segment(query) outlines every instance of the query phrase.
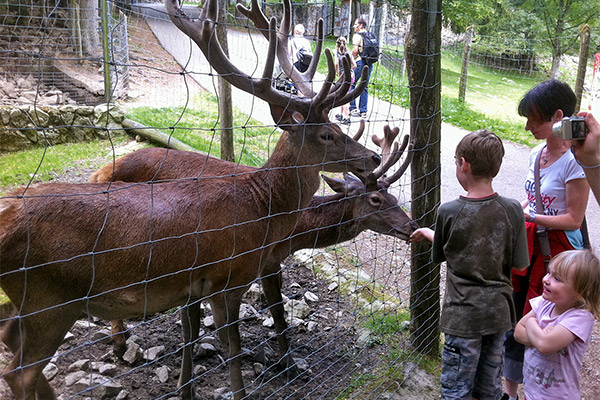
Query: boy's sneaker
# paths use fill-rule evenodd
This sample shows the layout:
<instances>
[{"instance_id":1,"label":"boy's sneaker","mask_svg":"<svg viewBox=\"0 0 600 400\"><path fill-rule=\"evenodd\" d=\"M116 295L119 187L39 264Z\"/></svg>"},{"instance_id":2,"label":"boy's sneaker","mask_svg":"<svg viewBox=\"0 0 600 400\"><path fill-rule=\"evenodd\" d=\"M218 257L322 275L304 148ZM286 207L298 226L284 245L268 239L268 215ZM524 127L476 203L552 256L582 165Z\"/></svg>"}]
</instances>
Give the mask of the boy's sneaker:
<instances>
[{"instance_id":1,"label":"boy's sneaker","mask_svg":"<svg viewBox=\"0 0 600 400\"><path fill-rule=\"evenodd\" d=\"M341 123L346 125L350 125L351 121L350 122L350 118L345 118L341 120Z\"/></svg>"},{"instance_id":2,"label":"boy's sneaker","mask_svg":"<svg viewBox=\"0 0 600 400\"><path fill-rule=\"evenodd\" d=\"M343 119L343 115L341 114L336 114L335 117L338 121L342 121Z\"/></svg>"},{"instance_id":3,"label":"boy's sneaker","mask_svg":"<svg viewBox=\"0 0 600 400\"><path fill-rule=\"evenodd\" d=\"M354 110L350 110L350 115L356 117L360 117L360 113L358 109L352 109Z\"/></svg>"},{"instance_id":4,"label":"boy's sneaker","mask_svg":"<svg viewBox=\"0 0 600 400\"><path fill-rule=\"evenodd\" d=\"M365 118L367 117L367 113L365 112L361 112L360 115L361 118Z\"/></svg>"}]
</instances>

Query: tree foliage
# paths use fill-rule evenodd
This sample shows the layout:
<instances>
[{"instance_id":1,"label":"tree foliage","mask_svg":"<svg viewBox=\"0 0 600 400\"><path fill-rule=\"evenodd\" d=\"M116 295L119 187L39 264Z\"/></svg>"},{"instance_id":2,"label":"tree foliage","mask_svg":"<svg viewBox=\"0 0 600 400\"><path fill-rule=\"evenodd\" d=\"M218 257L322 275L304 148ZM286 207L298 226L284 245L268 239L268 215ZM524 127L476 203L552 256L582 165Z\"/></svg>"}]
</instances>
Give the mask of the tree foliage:
<instances>
[{"instance_id":1,"label":"tree foliage","mask_svg":"<svg viewBox=\"0 0 600 400\"><path fill-rule=\"evenodd\" d=\"M483 0L466 2L461 0L445 0L443 9L445 25L457 33L463 33L469 26L473 26L476 34L500 40L506 46L516 53L536 53L552 57L552 75L555 76L558 70L560 58L565 54L573 50L578 42L578 30L581 25L587 23L593 28L600 28L600 0Z\"/></svg>"}]
</instances>

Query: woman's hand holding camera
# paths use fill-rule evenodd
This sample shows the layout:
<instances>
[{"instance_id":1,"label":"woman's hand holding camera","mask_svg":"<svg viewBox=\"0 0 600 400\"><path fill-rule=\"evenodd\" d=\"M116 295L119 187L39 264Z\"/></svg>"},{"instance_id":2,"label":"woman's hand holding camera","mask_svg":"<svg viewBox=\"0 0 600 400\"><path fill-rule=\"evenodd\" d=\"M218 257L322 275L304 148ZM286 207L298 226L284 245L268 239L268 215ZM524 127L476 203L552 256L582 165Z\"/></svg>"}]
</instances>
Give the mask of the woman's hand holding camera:
<instances>
[{"instance_id":1,"label":"woman's hand holding camera","mask_svg":"<svg viewBox=\"0 0 600 400\"><path fill-rule=\"evenodd\" d=\"M600 124L590 112L582 111L577 116L584 117L588 129L588 133L585 140L572 140L572 150L577 160L584 170L586 177L599 205L600 203Z\"/></svg>"},{"instance_id":2,"label":"woman's hand holding camera","mask_svg":"<svg viewBox=\"0 0 600 400\"><path fill-rule=\"evenodd\" d=\"M600 124L590 112L584 111L578 114L579 117L584 117L588 130L587 138L583 141L572 141L573 151L577 160L584 169L589 168L600 168Z\"/></svg>"}]
</instances>

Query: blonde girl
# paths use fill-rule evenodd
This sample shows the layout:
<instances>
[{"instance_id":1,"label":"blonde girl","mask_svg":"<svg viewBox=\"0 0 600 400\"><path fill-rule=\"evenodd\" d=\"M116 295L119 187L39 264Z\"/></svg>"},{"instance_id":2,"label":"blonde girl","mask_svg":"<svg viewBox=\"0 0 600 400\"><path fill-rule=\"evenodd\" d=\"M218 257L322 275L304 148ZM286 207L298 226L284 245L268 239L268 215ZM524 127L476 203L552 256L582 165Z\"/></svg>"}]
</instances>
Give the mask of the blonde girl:
<instances>
[{"instance_id":1,"label":"blonde girl","mask_svg":"<svg viewBox=\"0 0 600 400\"><path fill-rule=\"evenodd\" d=\"M589 344L594 320L600 318L600 262L596 256L585 250L570 250L559 254L550 262L547 274L543 277L543 295L530 300L532 310L521 319L515 329L515 339L526 346L523 371L525 396L526 400L559 399L580 399L580 389L579 376L584 354Z\"/></svg>"},{"instance_id":2,"label":"blonde girl","mask_svg":"<svg viewBox=\"0 0 600 400\"><path fill-rule=\"evenodd\" d=\"M347 42L346 38L342 36L337 39L336 44L336 56L334 60L336 68L336 73L339 78L344 72L343 59L346 53L350 54L351 66L352 85L354 82L354 70L357 66L356 62L354 58L347 48ZM349 104L345 104L340 107L340 113L336 114L336 119L340 121L344 124L350 124Z\"/></svg>"}]
</instances>

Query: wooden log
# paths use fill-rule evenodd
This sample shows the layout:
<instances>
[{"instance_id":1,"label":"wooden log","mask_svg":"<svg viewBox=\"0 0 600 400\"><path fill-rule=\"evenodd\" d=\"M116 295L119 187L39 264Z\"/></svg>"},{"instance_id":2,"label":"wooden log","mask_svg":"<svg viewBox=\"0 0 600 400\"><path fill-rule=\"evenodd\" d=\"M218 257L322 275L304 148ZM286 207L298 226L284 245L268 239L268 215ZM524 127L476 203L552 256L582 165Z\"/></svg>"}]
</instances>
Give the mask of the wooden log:
<instances>
[{"instance_id":1,"label":"wooden log","mask_svg":"<svg viewBox=\"0 0 600 400\"><path fill-rule=\"evenodd\" d=\"M122 122L123 129L130 135L139 135L151 141L171 149L189 151L205 154L205 153L190 146L170 136L159 131L145 126L135 121L128 119L124 119Z\"/></svg>"}]
</instances>

